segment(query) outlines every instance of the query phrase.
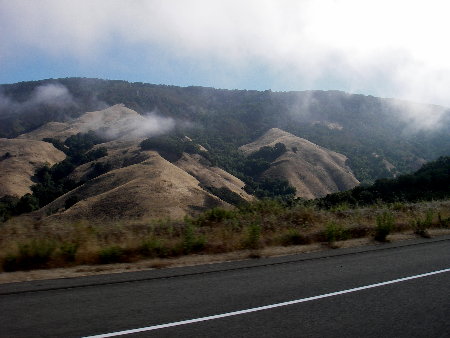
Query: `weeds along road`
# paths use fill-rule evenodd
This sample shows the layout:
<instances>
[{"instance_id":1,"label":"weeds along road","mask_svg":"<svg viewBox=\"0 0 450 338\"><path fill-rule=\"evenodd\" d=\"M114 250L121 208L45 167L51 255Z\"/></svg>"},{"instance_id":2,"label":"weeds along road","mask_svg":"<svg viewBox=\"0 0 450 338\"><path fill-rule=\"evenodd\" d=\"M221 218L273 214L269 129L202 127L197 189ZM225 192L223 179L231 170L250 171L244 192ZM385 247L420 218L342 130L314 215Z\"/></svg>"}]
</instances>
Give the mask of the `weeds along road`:
<instances>
[{"instance_id":1,"label":"weeds along road","mask_svg":"<svg viewBox=\"0 0 450 338\"><path fill-rule=\"evenodd\" d=\"M427 240L420 239L399 244L386 244L363 248L343 249L301 255L199 266L70 279L7 284L0 286L0 337L77 337L99 335L104 337L118 335L133 337L334 337L450 337L450 236Z\"/></svg>"}]
</instances>

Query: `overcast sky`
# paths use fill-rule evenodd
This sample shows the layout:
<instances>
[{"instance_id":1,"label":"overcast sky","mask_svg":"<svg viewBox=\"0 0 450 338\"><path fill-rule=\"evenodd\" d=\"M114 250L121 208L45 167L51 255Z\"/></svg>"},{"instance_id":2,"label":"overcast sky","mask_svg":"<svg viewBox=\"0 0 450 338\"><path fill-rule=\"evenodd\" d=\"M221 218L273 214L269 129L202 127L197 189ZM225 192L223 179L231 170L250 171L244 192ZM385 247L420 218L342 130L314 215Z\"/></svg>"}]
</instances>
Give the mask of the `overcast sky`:
<instances>
[{"instance_id":1,"label":"overcast sky","mask_svg":"<svg viewBox=\"0 0 450 338\"><path fill-rule=\"evenodd\" d=\"M395 97L450 106L450 19L450 1L421 1L350 1L216 0L160 0L0 0L0 83L4 83L62 77L92 77L184 86L195 85L234 89L271 89L275 91L318 89L334 89L385 97Z\"/></svg>"}]
</instances>

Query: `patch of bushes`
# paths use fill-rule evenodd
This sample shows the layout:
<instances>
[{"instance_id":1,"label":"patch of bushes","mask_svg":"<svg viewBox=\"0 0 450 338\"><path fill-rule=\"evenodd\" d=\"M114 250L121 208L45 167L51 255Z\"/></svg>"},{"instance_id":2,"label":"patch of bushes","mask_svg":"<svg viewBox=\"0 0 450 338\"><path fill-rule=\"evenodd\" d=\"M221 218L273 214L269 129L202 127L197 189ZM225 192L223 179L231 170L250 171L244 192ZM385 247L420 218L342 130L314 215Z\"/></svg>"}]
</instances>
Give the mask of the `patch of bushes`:
<instances>
[{"instance_id":1,"label":"patch of bushes","mask_svg":"<svg viewBox=\"0 0 450 338\"><path fill-rule=\"evenodd\" d=\"M430 237L428 231L426 230L432 226L432 225L434 214L433 210L430 209L426 211L426 213L424 219L415 219L412 223L414 229L414 233L420 236L425 238L429 238Z\"/></svg>"},{"instance_id":2,"label":"patch of bushes","mask_svg":"<svg viewBox=\"0 0 450 338\"><path fill-rule=\"evenodd\" d=\"M169 247L165 245L164 241L157 239L152 238L145 241L142 244L139 251L145 257L153 258L158 257L162 258L170 256L171 252L170 248Z\"/></svg>"},{"instance_id":3,"label":"patch of bushes","mask_svg":"<svg viewBox=\"0 0 450 338\"><path fill-rule=\"evenodd\" d=\"M204 236L196 234L195 229L193 225L189 224L184 230L182 242L182 250L184 254L188 254L202 251L205 248L206 240Z\"/></svg>"},{"instance_id":4,"label":"patch of bushes","mask_svg":"<svg viewBox=\"0 0 450 338\"><path fill-rule=\"evenodd\" d=\"M22 243L18 245L18 253L7 255L3 263L3 270L8 272L9 271L25 270L45 268L56 248L55 242L48 240L36 239L26 243Z\"/></svg>"},{"instance_id":5,"label":"patch of bushes","mask_svg":"<svg viewBox=\"0 0 450 338\"><path fill-rule=\"evenodd\" d=\"M325 233L325 237L327 242L329 243L333 243L336 241L345 240L349 238L349 235L347 231L343 226L338 224L334 222L330 222L326 224Z\"/></svg>"},{"instance_id":6,"label":"patch of bushes","mask_svg":"<svg viewBox=\"0 0 450 338\"><path fill-rule=\"evenodd\" d=\"M211 225L215 223L219 223L229 219L235 219L237 216L237 212L234 210L229 210L222 208L217 207L208 210L203 213L196 218L192 222L200 226L207 226ZM188 222L188 220L184 220Z\"/></svg>"},{"instance_id":7,"label":"patch of bushes","mask_svg":"<svg viewBox=\"0 0 450 338\"><path fill-rule=\"evenodd\" d=\"M125 250L118 246L111 246L101 249L98 253L98 260L100 264L107 264L111 263L124 262L126 257L125 252Z\"/></svg>"},{"instance_id":8,"label":"patch of bushes","mask_svg":"<svg viewBox=\"0 0 450 338\"><path fill-rule=\"evenodd\" d=\"M209 192L218 197L222 200L232 205L238 206L247 202L239 195L226 187L217 188L212 186L204 186L205 190L209 191Z\"/></svg>"},{"instance_id":9,"label":"patch of bushes","mask_svg":"<svg viewBox=\"0 0 450 338\"><path fill-rule=\"evenodd\" d=\"M388 211L384 211L384 212L376 217L375 237L374 235L374 237L376 241L385 242L387 241L387 237L392 231L394 229L394 225L395 221L393 213L392 213Z\"/></svg>"},{"instance_id":10,"label":"patch of bushes","mask_svg":"<svg viewBox=\"0 0 450 338\"><path fill-rule=\"evenodd\" d=\"M308 244L310 243L310 239L306 236L301 234L297 229L289 229L288 232L283 235L282 236L281 241L282 245L286 246L295 245L301 245Z\"/></svg>"},{"instance_id":11,"label":"patch of bushes","mask_svg":"<svg viewBox=\"0 0 450 338\"><path fill-rule=\"evenodd\" d=\"M438 213L438 221L440 226L444 228L449 228L450 226L450 217L446 218L443 218L441 214L442 213Z\"/></svg>"},{"instance_id":12,"label":"patch of bushes","mask_svg":"<svg viewBox=\"0 0 450 338\"><path fill-rule=\"evenodd\" d=\"M183 152L190 153L201 153L200 148L189 139L181 136L171 135L164 135L162 136L152 137L142 141L140 145L141 149L146 150L153 150L157 151L162 157L171 162L175 162L182 157Z\"/></svg>"},{"instance_id":13,"label":"patch of bushes","mask_svg":"<svg viewBox=\"0 0 450 338\"><path fill-rule=\"evenodd\" d=\"M74 262L76 257L77 252L79 247L79 244L74 242L63 242L59 247L59 252L62 259L67 262Z\"/></svg>"},{"instance_id":14,"label":"patch of bushes","mask_svg":"<svg viewBox=\"0 0 450 338\"><path fill-rule=\"evenodd\" d=\"M262 230L260 225L255 223L253 223L247 227L247 233L245 238L243 242L243 247L247 249L257 249L261 247L261 234Z\"/></svg>"}]
</instances>

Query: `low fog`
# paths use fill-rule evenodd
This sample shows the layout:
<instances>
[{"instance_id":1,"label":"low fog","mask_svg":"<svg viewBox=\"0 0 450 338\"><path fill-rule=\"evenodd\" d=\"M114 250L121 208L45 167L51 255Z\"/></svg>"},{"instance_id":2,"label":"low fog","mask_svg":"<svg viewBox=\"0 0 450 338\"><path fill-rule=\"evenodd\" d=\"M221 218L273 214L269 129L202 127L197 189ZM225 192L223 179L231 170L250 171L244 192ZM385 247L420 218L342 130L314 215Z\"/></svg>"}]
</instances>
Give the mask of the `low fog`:
<instances>
[{"instance_id":1,"label":"low fog","mask_svg":"<svg viewBox=\"0 0 450 338\"><path fill-rule=\"evenodd\" d=\"M80 126L83 132L91 130L96 131L108 139L115 139L119 138L132 139L162 135L169 132L175 128L176 122L174 119L158 115L156 112L151 112L144 115L140 115L122 105L116 105L101 112L96 112L93 114L88 114L81 117L82 125Z\"/></svg>"},{"instance_id":2,"label":"low fog","mask_svg":"<svg viewBox=\"0 0 450 338\"><path fill-rule=\"evenodd\" d=\"M37 53L50 62L76 64L80 72L129 80L122 74L139 74L139 81L154 83L152 75L159 75L159 84L200 84L214 87L282 90L334 89L355 93L408 100L450 107L450 97L446 91L450 86L450 48L447 42L450 27L448 2L439 0L398 2L383 0L372 2L349 0L300 1L290 0L209 1L205 0L132 1L102 0L59 1L55 0L31 1L0 1L0 31L9 33L0 35L0 68L6 68L18 60ZM405 119L426 128L439 123L439 115L405 107ZM56 95L64 97L63 91Z\"/></svg>"},{"instance_id":3,"label":"low fog","mask_svg":"<svg viewBox=\"0 0 450 338\"><path fill-rule=\"evenodd\" d=\"M17 113L35 106L38 105L45 105L57 108L61 108L72 107L77 105L72 95L65 86L55 83L47 84L36 87L31 94L30 98L22 102L17 101L7 96L0 92L0 114L4 114Z\"/></svg>"}]
</instances>

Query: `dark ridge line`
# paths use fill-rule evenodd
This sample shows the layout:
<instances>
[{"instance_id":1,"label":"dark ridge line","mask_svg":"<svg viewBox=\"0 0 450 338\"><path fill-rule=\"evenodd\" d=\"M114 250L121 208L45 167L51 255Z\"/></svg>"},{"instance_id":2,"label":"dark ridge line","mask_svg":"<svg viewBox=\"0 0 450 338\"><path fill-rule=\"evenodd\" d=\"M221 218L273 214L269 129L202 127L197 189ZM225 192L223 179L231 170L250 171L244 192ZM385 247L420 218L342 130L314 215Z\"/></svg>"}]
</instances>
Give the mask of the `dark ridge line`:
<instances>
[{"instance_id":1,"label":"dark ridge line","mask_svg":"<svg viewBox=\"0 0 450 338\"><path fill-rule=\"evenodd\" d=\"M0 292L0 296L4 296L22 294L53 291L66 290L91 287L111 285L131 283L178 278L217 273L244 270L273 266L288 264L292 264L317 260L323 260L338 257L342 257L368 253L373 252L384 251L415 246L438 243L448 241L450 241L450 238L445 238L429 241L425 241L417 243L413 243L388 247L373 248L355 252L330 254L325 256L317 257L295 259L286 261L261 264L239 267L215 270L188 273L154 277L139 278L128 280L105 282L92 283L80 285L54 287L32 290L26 290L6 292ZM82 277L72 277L75 278L84 278ZM64 278L59 279L63 280Z\"/></svg>"}]
</instances>

